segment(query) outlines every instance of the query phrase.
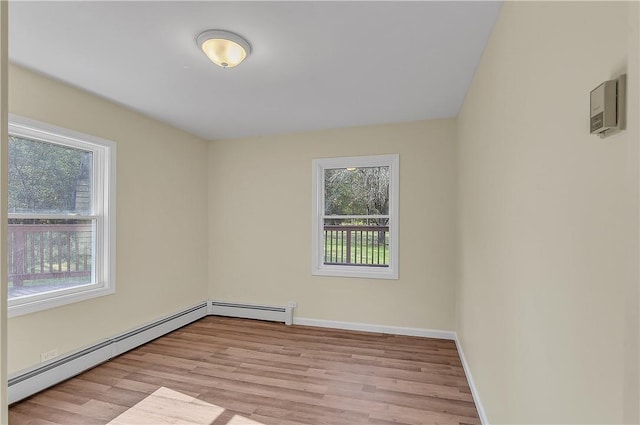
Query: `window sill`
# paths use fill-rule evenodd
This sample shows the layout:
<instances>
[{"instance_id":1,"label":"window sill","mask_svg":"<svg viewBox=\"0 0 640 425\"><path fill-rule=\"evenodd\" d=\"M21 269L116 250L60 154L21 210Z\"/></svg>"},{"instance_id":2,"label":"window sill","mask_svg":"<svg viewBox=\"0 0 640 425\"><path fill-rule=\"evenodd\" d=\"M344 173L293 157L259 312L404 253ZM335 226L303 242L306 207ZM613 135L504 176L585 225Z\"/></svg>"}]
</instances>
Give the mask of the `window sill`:
<instances>
[{"instance_id":1,"label":"window sill","mask_svg":"<svg viewBox=\"0 0 640 425\"><path fill-rule=\"evenodd\" d=\"M49 298L31 301L25 300L23 302L8 306L8 318L16 317L62 306L90 299L108 295L115 293L115 287L100 287L93 289L85 289L70 293L63 293L57 296L53 293L49 293Z\"/></svg>"},{"instance_id":2,"label":"window sill","mask_svg":"<svg viewBox=\"0 0 640 425\"><path fill-rule=\"evenodd\" d=\"M320 266L322 267L312 269L312 275L319 276L327 276L353 278L378 279L397 280L398 278L397 269L389 268L354 266Z\"/></svg>"}]
</instances>

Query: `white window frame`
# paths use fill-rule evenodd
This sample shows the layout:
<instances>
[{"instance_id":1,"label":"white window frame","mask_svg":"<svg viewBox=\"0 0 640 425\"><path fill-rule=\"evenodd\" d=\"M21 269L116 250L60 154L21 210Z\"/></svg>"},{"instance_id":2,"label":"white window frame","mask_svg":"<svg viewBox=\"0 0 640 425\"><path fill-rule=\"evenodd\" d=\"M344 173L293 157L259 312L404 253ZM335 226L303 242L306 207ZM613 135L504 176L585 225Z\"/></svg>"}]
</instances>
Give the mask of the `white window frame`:
<instances>
[{"instance_id":1,"label":"white window frame","mask_svg":"<svg viewBox=\"0 0 640 425\"><path fill-rule=\"evenodd\" d=\"M115 221L116 215L116 144L112 141L81 133L18 116L9 114L8 135L91 151L93 155L92 215L89 217L95 219L95 243L93 259L95 262L93 283L76 287L61 289L8 300L8 317L14 317L115 293L116 283ZM9 218L38 218L39 214L8 214ZM60 214L58 218L67 219L77 217L73 215ZM51 214L45 214L45 218L57 218Z\"/></svg>"},{"instance_id":2,"label":"white window frame","mask_svg":"<svg viewBox=\"0 0 640 425\"><path fill-rule=\"evenodd\" d=\"M399 233L398 229L399 215L399 155L394 153L389 155L380 155L313 159L312 164L312 191L313 195L312 206L312 275L382 279L398 279L399 267ZM344 265L330 265L324 264L323 238L324 224L324 173L326 169L347 168L380 167L389 166L390 175L389 222L389 267L375 267Z\"/></svg>"}]
</instances>

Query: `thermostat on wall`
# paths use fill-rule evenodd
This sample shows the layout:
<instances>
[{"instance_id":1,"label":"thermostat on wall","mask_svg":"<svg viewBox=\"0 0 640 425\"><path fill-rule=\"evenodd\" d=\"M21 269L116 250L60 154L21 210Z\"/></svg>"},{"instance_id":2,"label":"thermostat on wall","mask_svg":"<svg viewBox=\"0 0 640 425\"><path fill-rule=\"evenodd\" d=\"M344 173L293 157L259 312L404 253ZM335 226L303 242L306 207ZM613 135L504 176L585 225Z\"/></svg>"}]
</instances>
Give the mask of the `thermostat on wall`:
<instances>
[{"instance_id":1,"label":"thermostat on wall","mask_svg":"<svg viewBox=\"0 0 640 425\"><path fill-rule=\"evenodd\" d=\"M590 92L590 130L591 134L597 134L602 138L625 129L625 105L626 73L615 79L604 82Z\"/></svg>"}]
</instances>

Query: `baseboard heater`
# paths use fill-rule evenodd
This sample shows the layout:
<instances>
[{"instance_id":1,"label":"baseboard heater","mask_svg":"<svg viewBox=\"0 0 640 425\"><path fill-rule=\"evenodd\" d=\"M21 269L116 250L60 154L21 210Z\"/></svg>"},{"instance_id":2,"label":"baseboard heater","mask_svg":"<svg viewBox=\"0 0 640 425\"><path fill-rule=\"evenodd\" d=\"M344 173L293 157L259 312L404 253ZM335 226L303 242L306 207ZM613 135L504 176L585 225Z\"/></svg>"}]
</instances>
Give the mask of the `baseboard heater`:
<instances>
[{"instance_id":1,"label":"baseboard heater","mask_svg":"<svg viewBox=\"0 0 640 425\"><path fill-rule=\"evenodd\" d=\"M287 325L291 325L293 321L293 307L284 307L263 305L245 304L217 301L211 301L211 305L210 314L215 315L262 320L271 321L282 322Z\"/></svg>"},{"instance_id":2,"label":"baseboard heater","mask_svg":"<svg viewBox=\"0 0 640 425\"><path fill-rule=\"evenodd\" d=\"M66 356L54 360L27 371L23 371L8 380L8 403L13 403L36 393L65 380L108 360L204 317L208 314L208 303L204 302L183 311L130 331Z\"/></svg>"}]
</instances>

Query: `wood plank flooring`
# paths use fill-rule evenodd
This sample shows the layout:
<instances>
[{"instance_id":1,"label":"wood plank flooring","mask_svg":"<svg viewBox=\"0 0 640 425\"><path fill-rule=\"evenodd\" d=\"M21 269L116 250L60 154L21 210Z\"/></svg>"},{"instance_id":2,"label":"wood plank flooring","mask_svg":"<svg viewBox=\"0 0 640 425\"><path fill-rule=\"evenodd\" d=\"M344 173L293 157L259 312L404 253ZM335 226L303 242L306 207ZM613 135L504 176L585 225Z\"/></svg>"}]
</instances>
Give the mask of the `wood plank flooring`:
<instances>
[{"instance_id":1,"label":"wood plank flooring","mask_svg":"<svg viewBox=\"0 0 640 425\"><path fill-rule=\"evenodd\" d=\"M336 425L393 424L402 425L439 424L472 425L480 422L454 341L317 328L221 317L209 316L116 358L78 376L11 406L9 412L10 425L135 424L153 424L158 423L216 425L257 424L266 425L319 424Z\"/></svg>"}]
</instances>

